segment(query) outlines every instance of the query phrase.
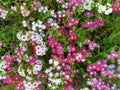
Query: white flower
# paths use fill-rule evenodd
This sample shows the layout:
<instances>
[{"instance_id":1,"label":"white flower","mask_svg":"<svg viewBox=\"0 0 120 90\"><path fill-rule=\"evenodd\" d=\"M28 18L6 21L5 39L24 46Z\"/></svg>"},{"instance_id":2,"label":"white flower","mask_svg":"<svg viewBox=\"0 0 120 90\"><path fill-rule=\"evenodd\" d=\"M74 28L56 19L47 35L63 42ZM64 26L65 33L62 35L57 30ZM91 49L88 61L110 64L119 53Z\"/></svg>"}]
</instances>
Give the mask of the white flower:
<instances>
[{"instance_id":1,"label":"white flower","mask_svg":"<svg viewBox=\"0 0 120 90\"><path fill-rule=\"evenodd\" d=\"M20 41L21 37L21 34L19 33L18 32L17 37Z\"/></svg>"},{"instance_id":2,"label":"white flower","mask_svg":"<svg viewBox=\"0 0 120 90\"><path fill-rule=\"evenodd\" d=\"M41 48L38 44L35 48L37 50L41 50Z\"/></svg>"},{"instance_id":3,"label":"white flower","mask_svg":"<svg viewBox=\"0 0 120 90\"><path fill-rule=\"evenodd\" d=\"M48 11L48 7L46 6L43 8L47 11Z\"/></svg>"},{"instance_id":4,"label":"white flower","mask_svg":"<svg viewBox=\"0 0 120 90\"><path fill-rule=\"evenodd\" d=\"M30 81L32 80L32 78L28 76L25 77L25 78Z\"/></svg>"},{"instance_id":5,"label":"white flower","mask_svg":"<svg viewBox=\"0 0 120 90\"><path fill-rule=\"evenodd\" d=\"M48 69L51 71L54 69L51 67Z\"/></svg>"},{"instance_id":6,"label":"white flower","mask_svg":"<svg viewBox=\"0 0 120 90\"><path fill-rule=\"evenodd\" d=\"M43 8L45 7L41 6L38 11L41 12L43 10L45 9Z\"/></svg>"},{"instance_id":7,"label":"white flower","mask_svg":"<svg viewBox=\"0 0 120 90\"><path fill-rule=\"evenodd\" d=\"M58 85L62 82L61 78L55 80L55 84Z\"/></svg>"},{"instance_id":8,"label":"white flower","mask_svg":"<svg viewBox=\"0 0 120 90\"><path fill-rule=\"evenodd\" d=\"M43 9L43 13L46 13L48 11L44 10Z\"/></svg>"},{"instance_id":9,"label":"white flower","mask_svg":"<svg viewBox=\"0 0 120 90\"><path fill-rule=\"evenodd\" d=\"M39 38L37 36L33 35L32 34L31 38L34 42L35 41Z\"/></svg>"},{"instance_id":10,"label":"white flower","mask_svg":"<svg viewBox=\"0 0 120 90\"><path fill-rule=\"evenodd\" d=\"M49 61L49 64L52 64L53 62L53 60L51 58Z\"/></svg>"},{"instance_id":11,"label":"white flower","mask_svg":"<svg viewBox=\"0 0 120 90\"><path fill-rule=\"evenodd\" d=\"M48 80L51 81L52 81L52 78L49 77Z\"/></svg>"},{"instance_id":12,"label":"white flower","mask_svg":"<svg viewBox=\"0 0 120 90\"><path fill-rule=\"evenodd\" d=\"M22 72L18 72L20 76L21 76L25 77L26 76L24 71L20 71Z\"/></svg>"},{"instance_id":13,"label":"white flower","mask_svg":"<svg viewBox=\"0 0 120 90\"><path fill-rule=\"evenodd\" d=\"M71 77L69 75L65 75L66 79L69 79Z\"/></svg>"},{"instance_id":14,"label":"white flower","mask_svg":"<svg viewBox=\"0 0 120 90\"><path fill-rule=\"evenodd\" d=\"M51 67L48 68L50 69L46 69L45 72L46 74L52 71L54 69Z\"/></svg>"},{"instance_id":15,"label":"white flower","mask_svg":"<svg viewBox=\"0 0 120 90\"><path fill-rule=\"evenodd\" d=\"M57 77L59 76L59 73L55 73L54 76Z\"/></svg>"},{"instance_id":16,"label":"white flower","mask_svg":"<svg viewBox=\"0 0 120 90\"><path fill-rule=\"evenodd\" d=\"M79 46L82 47L82 43L80 41Z\"/></svg>"},{"instance_id":17,"label":"white flower","mask_svg":"<svg viewBox=\"0 0 120 90\"><path fill-rule=\"evenodd\" d=\"M27 22L24 20L22 23L24 27L27 27Z\"/></svg>"},{"instance_id":18,"label":"white flower","mask_svg":"<svg viewBox=\"0 0 120 90\"><path fill-rule=\"evenodd\" d=\"M36 52L36 54L41 56L47 54L45 53L47 49L48 48L41 47L40 50L36 50L35 54Z\"/></svg>"},{"instance_id":19,"label":"white flower","mask_svg":"<svg viewBox=\"0 0 120 90\"><path fill-rule=\"evenodd\" d=\"M2 75L6 74L6 70L5 72L6 67L6 63L3 61L4 62L0 62L0 71L2 72L0 72Z\"/></svg>"},{"instance_id":20,"label":"white flower","mask_svg":"<svg viewBox=\"0 0 120 90\"><path fill-rule=\"evenodd\" d=\"M27 82L29 83L25 84L25 87L31 89L32 87L32 86L31 82Z\"/></svg>"},{"instance_id":21,"label":"white flower","mask_svg":"<svg viewBox=\"0 0 120 90\"><path fill-rule=\"evenodd\" d=\"M38 55L42 55L41 51L39 50L37 50L36 53Z\"/></svg>"},{"instance_id":22,"label":"white flower","mask_svg":"<svg viewBox=\"0 0 120 90\"><path fill-rule=\"evenodd\" d=\"M35 31L36 30L36 26L32 26L32 30Z\"/></svg>"},{"instance_id":23,"label":"white flower","mask_svg":"<svg viewBox=\"0 0 120 90\"><path fill-rule=\"evenodd\" d=\"M78 7L75 6L73 6L72 9L74 10Z\"/></svg>"},{"instance_id":24,"label":"white flower","mask_svg":"<svg viewBox=\"0 0 120 90\"><path fill-rule=\"evenodd\" d=\"M34 68L35 71L40 71L42 69L42 65L35 65Z\"/></svg>"},{"instance_id":25,"label":"white flower","mask_svg":"<svg viewBox=\"0 0 120 90\"><path fill-rule=\"evenodd\" d=\"M37 86L38 88L39 83L40 84L42 83L39 81L35 81L32 83L33 82L29 82L23 81L23 82L25 89L26 90L34 90Z\"/></svg>"},{"instance_id":26,"label":"white flower","mask_svg":"<svg viewBox=\"0 0 120 90\"><path fill-rule=\"evenodd\" d=\"M5 10L0 8L0 18L1 18L5 19L8 13L9 12Z\"/></svg>"},{"instance_id":27,"label":"white flower","mask_svg":"<svg viewBox=\"0 0 120 90\"><path fill-rule=\"evenodd\" d=\"M1 69L2 65L0 62L0 67Z\"/></svg>"},{"instance_id":28,"label":"white flower","mask_svg":"<svg viewBox=\"0 0 120 90\"><path fill-rule=\"evenodd\" d=\"M0 80L2 80L6 79L6 76L0 76Z\"/></svg>"},{"instance_id":29,"label":"white flower","mask_svg":"<svg viewBox=\"0 0 120 90\"><path fill-rule=\"evenodd\" d=\"M98 8L98 12L101 13L105 11L106 10L106 6L102 5L99 5Z\"/></svg>"},{"instance_id":30,"label":"white flower","mask_svg":"<svg viewBox=\"0 0 120 90\"><path fill-rule=\"evenodd\" d=\"M27 69L28 74L32 74L32 71L29 69Z\"/></svg>"},{"instance_id":31,"label":"white flower","mask_svg":"<svg viewBox=\"0 0 120 90\"><path fill-rule=\"evenodd\" d=\"M36 64L41 65L42 65L42 63L39 59L38 61L37 59Z\"/></svg>"},{"instance_id":32,"label":"white flower","mask_svg":"<svg viewBox=\"0 0 120 90\"><path fill-rule=\"evenodd\" d=\"M41 12L46 13L48 11L48 7L47 6L43 7L45 6L41 6L38 10L38 12Z\"/></svg>"},{"instance_id":33,"label":"white flower","mask_svg":"<svg viewBox=\"0 0 120 90\"><path fill-rule=\"evenodd\" d=\"M22 35L21 38L22 41L27 41L28 39L26 35Z\"/></svg>"},{"instance_id":34,"label":"white flower","mask_svg":"<svg viewBox=\"0 0 120 90\"><path fill-rule=\"evenodd\" d=\"M55 66L59 65L59 62L58 61L54 61L53 65L54 63L54 67Z\"/></svg>"},{"instance_id":35,"label":"white flower","mask_svg":"<svg viewBox=\"0 0 120 90\"><path fill-rule=\"evenodd\" d=\"M109 8L109 9L105 11L106 16L107 15L111 13L112 13L112 8Z\"/></svg>"},{"instance_id":36,"label":"white flower","mask_svg":"<svg viewBox=\"0 0 120 90\"><path fill-rule=\"evenodd\" d=\"M104 13L106 15L110 15L108 14L112 13L112 7L110 3L105 4L107 5L103 5L99 4L95 7L98 7L98 12L100 13Z\"/></svg>"},{"instance_id":37,"label":"white flower","mask_svg":"<svg viewBox=\"0 0 120 90\"><path fill-rule=\"evenodd\" d=\"M47 75L49 75L49 77L53 77L53 73L51 72Z\"/></svg>"},{"instance_id":38,"label":"white flower","mask_svg":"<svg viewBox=\"0 0 120 90\"><path fill-rule=\"evenodd\" d=\"M50 72L49 69L46 69L45 72L46 74Z\"/></svg>"},{"instance_id":39,"label":"white flower","mask_svg":"<svg viewBox=\"0 0 120 90\"><path fill-rule=\"evenodd\" d=\"M53 86L50 84L52 83L48 84L49 87Z\"/></svg>"},{"instance_id":40,"label":"white flower","mask_svg":"<svg viewBox=\"0 0 120 90\"><path fill-rule=\"evenodd\" d=\"M82 62L85 62L85 59L82 59Z\"/></svg>"},{"instance_id":41,"label":"white flower","mask_svg":"<svg viewBox=\"0 0 120 90\"><path fill-rule=\"evenodd\" d=\"M25 70L20 68L22 67L20 65L18 68L18 72L20 76L25 77L26 75L25 74Z\"/></svg>"},{"instance_id":42,"label":"white flower","mask_svg":"<svg viewBox=\"0 0 120 90\"><path fill-rule=\"evenodd\" d=\"M90 80L86 82L88 83L86 84L91 85L91 81Z\"/></svg>"},{"instance_id":43,"label":"white flower","mask_svg":"<svg viewBox=\"0 0 120 90\"><path fill-rule=\"evenodd\" d=\"M40 26L43 22L39 20L38 21L37 19L37 22Z\"/></svg>"},{"instance_id":44,"label":"white flower","mask_svg":"<svg viewBox=\"0 0 120 90\"><path fill-rule=\"evenodd\" d=\"M4 62L0 62L0 68L6 69L6 63L3 61Z\"/></svg>"},{"instance_id":45,"label":"white flower","mask_svg":"<svg viewBox=\"0 0 120 90\"><path fill-rule=\"evenodd\" d=\"M38 74L38 71L37 70L33 70L33 74L36 74L34 75Z\"/></svg>"},{"instance_id":46,"label":"white flower","mask_svg":"<svg viewBox=\"0 0 120 90\"><path fill-rule=\"evenodd\" d=\"M36 22L32 22L32 25L36 24L34 23Z\"/></svg>"},{"instance_id":47,"label":"white flower","mask_svg":"<svg viewBox=\"0 0 120 90\"><path fill-rule=\"evenodd\" d=\"M57 87L56 86L52 86L52 89L56 89Z\"/></svg>"},{"instance_id":48,"label":"white flower","mask_svg":"<svg viewBox=\"0 0 120 90\"><path fill-rule=\"evenodd\" d=\"M46 29L46 26L45 25L41 25L42 30L43 29Z\"/></svg>"},{"instance_id":49,"label":"white flower","mask_svg":"<svg viewBox=\"0 0 120 90\"><path fill-rule=\"evenodd\" d=\"M68 7L68 3L66 3L62 5L62 9L63 8L67 9Z\"/></svg>"},{"instance_id":50,"label":"white flower","mask_svg":"<svg viewBox=\"0 0 120 90\"><path fill-rule=\"evenodd\" d=\"M92 8L93 0L86 0L83 5L83 10L90 10L88 11L92 10Z\"/></svg>"},{"instance_id":51,"label":"white flower","mask_svg":"<svg viewBox=\"0 0 120 90\"><path fill-rule=\"evenodd\" d=\"M82 58L82 54L78 54L76 57L76 59Z\"/></svg>"},{"instance_id":52,"label":"white flower","mask_svg":"<svg viewBox=\"0 0 120 90\"><path fill-rule=\"evenodd\" d=\"M40 23L38 27L41 28L42 26ZM42 32L42 29L41 30Z\"/></svg>"},{"instance_id":53,"label":"white flower","mask_svg":"<svg viewBox=\"0 0 120 90\"><path fill-rule=\"evenodd\" d=\"M56 67L58 71L59 70L61 69L61 66L58 66Z\"/></svg>"},{"instance_id":54,"label":"white flower","mask_svg":"<svg viewBox=\"0 0 120 90\"><path fill-rule=\"evenodd\" d=\"M65 8L65 4L64 5L63 3L62 8Z\"/></svg>"},{"instance_id":55,"label":"white flower","mask_svg":"<svg viewBox=\"0 0 120 90\"><path fill-rule=\"evenodd\" d=\"M37 88L39 84L40 83L34 82L33 84L33 88Z\"/></svg>"}]
</instances>

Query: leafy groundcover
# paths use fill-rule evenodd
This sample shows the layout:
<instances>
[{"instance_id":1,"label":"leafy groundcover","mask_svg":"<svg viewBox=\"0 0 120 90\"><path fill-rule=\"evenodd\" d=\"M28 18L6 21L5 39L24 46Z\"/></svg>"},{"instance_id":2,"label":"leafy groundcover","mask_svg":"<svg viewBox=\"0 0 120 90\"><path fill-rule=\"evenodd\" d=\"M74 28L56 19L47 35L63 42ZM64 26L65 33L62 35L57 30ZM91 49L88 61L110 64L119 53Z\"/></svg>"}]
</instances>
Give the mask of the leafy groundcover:
<instances>
[{"instance_id":1,"label":"leafy groundcover","mask_svg":"<svg viewBox=\"0 0 120 90\"><path fill-rule=\"evenodd\" d=\"M0 0L0 86L0 90L120 90L120 0Z\"/></svg>"}]
</instances>

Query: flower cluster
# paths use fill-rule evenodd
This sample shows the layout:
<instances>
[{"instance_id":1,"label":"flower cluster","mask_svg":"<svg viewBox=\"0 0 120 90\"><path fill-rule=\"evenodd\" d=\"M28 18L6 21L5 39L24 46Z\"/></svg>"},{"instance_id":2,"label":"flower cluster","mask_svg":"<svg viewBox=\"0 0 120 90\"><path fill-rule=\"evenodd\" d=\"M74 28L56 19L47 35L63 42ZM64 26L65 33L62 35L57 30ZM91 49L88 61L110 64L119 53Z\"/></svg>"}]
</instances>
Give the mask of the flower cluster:
<instances>
[{"instance_id":1,"label":"flower cluster","mask_svg":"<svg viewBox=\"0 0 120 90\"><path fill-rule=\"evenodd\" d=\"M37 80L32 83L30 82L23 81L23 84L25 88L25 90L39 90L41 89L37 86L40 84L41 84L41 82ZM16 88L17 88L17 87L16 86ZM20 90L20 89L19 88L19 90Z\"/></svg>"},{"instance_id":2,"label":"flower cluster","mask_svg":"<svg viewBox=\"0 0 120 90\"><path fill-rule=\"evenodd\" d=\"M107 58L108 56L108 59L112 58L116 60L119 59L119 55L118 52L113 52L110 54L108 54Z\"/></svg>"},{"instance_id":3,"label":"flower cluster","mask_svg":"<svg viewBox=\"0 0 120 90\"><path fill-rule=\"evenodd\" d=\"M16 84L16 88L15 90L40 90L38 87L39 84L41 84L40 80L37 80L39 77L36 76L39 75L42 68L42 62L33 56L30 56L28 59L28 55L24 54L23 53L20 57L20 55L15 55L13 58L11 55L7 54L5 54L2 58L4 62L2 62L0 63L2 67L2 73L3 77L2 75L1 80L3 80L4 84L11 84L15 82L18 82L17 86ZM18 75L14 75L6 74L8 72L11 73L13 69L17 69L17 71ZM18 67L19 68L15 68L11 66L15 63L16 63L16 64ZM23 60L24 60L25 63L24 64L20 61ZM24 81L21 81L21 78L24 78ZM7 72L5 71L4 71L6 68ZM24 66L27 66L25 69ZM34 74L34 78L32 77Z\"/></svg>"},{"instance_id":4,"label":"flower cluster","mask_svg":"<svg viewBox=\"0 0 120 90\"><path fill-rule=\"evenodd\" d=\"M32 29L33 31L37 31L41 32L42 30L46 29L46 27L41 20L37 20L37 22L32 22Z\"/></svg>"},{"instance_id":5,"label":"flower cluster","mask_svg":"<svg viewBox=\"0 0 120 90\"><path fill-rule=\"evenodd\" d=\"M58 29L61 34L65 36L69 35L68 34L68 31L64 29L66 28L64 26L60 26Z\"/></svg>"},{"instance_id":6,"label":"flower cluster","mask_svg":"<svg viewBox=\"0 0 120 90\"><path fill-rule=\"evenodd\" d=\"M120 58L119 51L114 51L110 54L108 54L107 59L111 60L112 59L113 59L115 63L116 61L118 66L116 68L115 64L109 64L107 60L101 61L103 60L99 60L94 64L88 65L87 70L89 73L91 77L95 77L93 78L89 81L88 80L88 84L92 86L93 88L91 89L96 90L96 89L99 90L113 90L117 88L119 88L113 80L114 78L118 78L119 80L120 76L120 71L119 60ZM103 79L103 77L108 79L108 83L106 83ZM101 78L98 78L98 76L97 72L100 72Z\"/></svg>"},{"instance_id":7,"label":"flower cluster","mask_svg":"<svg viewBox=\"0 0 120 90\"><path fill-rule=\"evenodd\" d=\"M60 42L58 42L54 36L49 36L49 40L48 44L51 48L52 46L52 53L54 54L51 54L51 57L54 58L62 57L64 53L63 52L63 47Z\"/></svg>"},{"instance_id":8,"label":"flower cluster","mask_svg":"<svg viewBox=\"0 0 120 90\"><path fill-rule=\"evenodd\" d=\"M8 11L7 11L2 8L0 8L0 18L1 18L5 19L8 13Z\"/></svg>"},{"instance_id":9,"label":"flower cluster","mask_svg":"<svg viewBox=\"0 0 120 90\"><path fill-rule=\"evenodd\" d=\"M92 0L85 0L83 4L83 11L86 10L91 11L89 10L93 10L92 9L94 1Z\"/></svg>"},{"instance_id":10,"label":"flower cluster","mask_svg":"<svg viewBox=\"0 0 120 90\"><path fill-rule=\"evenodd\" d=\"M17 12L17 7L16 6L12 6L11 4L11 9L16 12Z\"/></svg>"},{"instance_id":11,"label":"flower cluster","mask_svg":"<svg viewBox=\"0 0 120 90\"><path fill-rule=\"evenodd\" d=\"M93 78L93 79L89 81L89 85L91 85L93 87L92 90L111 90L111 88L110 88L112 85L110 80L109 79L108 83L104 83L106 82L101 79L103 78Z\"/></svg>"},{"instance_id":12,"label":"flower cluster","mask_svg":"<svg viewBox=\"0 0 120 90\"><path fill-rule=\"evenodd\" d=\"M86 42L89 47L90 50L94 50L95 48L99 48L100 46L93 41L92 42L90 38L87 38Z\"/></svg>"},{"instance_id":13,"label":"flower cluster","mask_svg":"<svg viewBox=\"0 0 120 90\"><path fill-rule=\"evenodd\" d=\"M49 80L48 85L48 86L52 88L53 90L57 88L59 88L59 87L62 83L62 76L63 76L61 71L61 67L59 61L58 60L50 59L49 62L50 66L51 64L52 66L45 70L45 74L46 73L48 77L48 82Z\"/></svg>"},{"instance_id":14,"label":"flower cluster","mask_svg":"<svg viewBox=\"0 0 120 90\"><path fill-rule=\"evenodd\" d=\"M68 8L68 3L64 3L66 4L62 4L62 8L68 9L66 8Z\"/></svg>"},{"instance_id":15,"label":"flower cluster","mask_svg":"<svg viewBox=\"0 0 120 90\"><path fill-rule=\"evenodd\" d=\"M33 47L33 51L38 55L42 55L40 56L45 55L45 53L47 49L47 48L44 41L43 42L43 38L39 33L32 31L28 31L28 33L27 31L25 35L21 32L18 33L17 36L19 40L24 41L28 41ZM26 45L23 45L26 43L22 43L21 47L22 45L22 47L26 47Z\"/></svg>"},{"instance_id":16,"label":"flower cluster","mask_svg":"<svg viewBox=\"0 0 120 90\"><path fill-rule=\"evenodd\" d=\"M58 18L58 21L63 21L65 17L66 17L66 11L64 10L60 11L59 11L56 13ZM62 18L63 20L61 20Z\"/></svg>"},{"instance_id":17,"label":"flower cluster","mask_svg":"<svg viewBox=\"0 0 120 90\"><path fill-rule=\"evenodd\" d=\"M39 12L47 13L48 11L48 7L46 6L42 6L38 9L38 13Z\"/></svg>"},{"instance_id":18,"label":"flower cluster","mask_svg":"<svg viewBox=\"0 0 120 90\"><path fill-rule=\"evenodd\" d=\"M93 21L88 21L83 24L82 25L83 28L94 28L104 26L104 19L102 18L98 18L97 20Z\"/></svg>"},{"instance_id":19,"label":"flower cluster","mask_svg":"<svg viewBox=\"0 0 120 90\"><path fill-rule=\"evenodd\" d=\"M115 0L112 4L112 7L113 11L118 12L120 11L120 4L119 6L120 1L119 0Z\"/></svg>"},{"instance_id":20,"label":"flower cluster","mask_svg":"<svg viewBox=\"0 0 120 90\"><path fill-rule=\"evenodd\" d=\"M6 76L6 79L2 81L6 84L10 84L14 82L16 82L20 80L20 77L18 76L10 76L8 73Z\"/></svg>"},{"instance_id":21,"label":"flower cluster","mask_svg":"<svg viewBox=\"0 0 120 90\"><path fill-rule=\"evenodd\" d=\"M21 12L21 13L23 17L28 17L30 15L30 11L25 9L26 3L23 3L23 6L22 4L20 8Z\"/></svg>"},{"instance_id":22,"label":"flower cluster","mask_svg":"<svg viewBox=\"0 0 120 90\"><path fill-rule=\"evenodd\" d=\"M106 70L107 64L106 60L102 61L103 60L99 60L94 64L88 65L87 70L89 72L90 76L97 76L97 72L102 72Z\"/></svg>"},{"instance_id":23,"label":"flower cluster","mask_svg":"<svg viewBox=\"0 0 120 90\"><path fill-rule=\"evenodd\" d=\"M107 15L112 13L112 7L110 3L105 4L107 5L102 5L99 3L97 5L99 14L100 13L105 13L103 14Z\"/></svg>"},{"instance_id":24,"label":"flower cluster","mask_svg":"<svg viewBox=\"0 0 120 90\"><path fill-rule=\"evenodd\" d=\"M66 22L66 27L71 27L75 25L78 25L79 24L79 20L78 20L75 18L71 17L67 23Z\"/></svg>"},{"instance_id":25,"label":"flower cluster","mask_svg":"<svg viewBox=\"0 0 120 90\"><path fill-rule=\"evenodd\" d=\"M46 23L45 21L45 26L48 27L54 27L59 28L59 27L55 19L51 18L48 18ZM55 16L56 18L56 15Z\"/></svg>"},{"instance_id":26,"label":"flower cluster","mask_svg":"<svg viewBox=\"0 0 120 90\"><path fill-rule=\"evenodd\" d=\"M31 5L31 6L35 12L36 11L38 10L39 7L40 9L41 3L42 2L38 2L34 1Z\"/></svg>"},{"instance_id":27,"label":"flower cluster","mask_svg":"<svg viewBox=\"0 0 120 90\"><path fill-rule=\"evenodd\" d=\"M79 5L80 4L84 2L84 0L71 0L68 2L68 6L71 7L78 7Z\"/></svg>"},{"instance_id":28,"label":"flower cluster","mask_svg":"<svg viewBox=\"0 0 120 90\"><path fill-rule=\"evenodd\" d=\"M5 73L6 74L5 68L6 70L6 64L3 60L3 62L0 62L0 71L1 75L0 76L0 80L6 79Z\"/></svg>"}]
</instances>

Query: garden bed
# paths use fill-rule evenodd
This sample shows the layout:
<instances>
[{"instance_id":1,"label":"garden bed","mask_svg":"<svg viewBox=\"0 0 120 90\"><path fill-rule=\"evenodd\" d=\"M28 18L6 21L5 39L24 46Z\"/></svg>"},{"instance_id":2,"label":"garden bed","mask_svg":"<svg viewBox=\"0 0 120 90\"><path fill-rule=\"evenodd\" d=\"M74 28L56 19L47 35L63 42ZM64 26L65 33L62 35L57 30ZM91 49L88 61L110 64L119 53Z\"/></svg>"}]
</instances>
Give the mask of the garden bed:
<instances>
[{"instance_id":1,"label":"garden bed","mask_svg":"<svg viewBox=\"0 0 120 90\"><path fill-rule=\"evenodd\" d=\"M10 0L6 1L4 0L0 0L0 90L120 90L120 28L120 0Z\"/></svg>"}]
</instances>

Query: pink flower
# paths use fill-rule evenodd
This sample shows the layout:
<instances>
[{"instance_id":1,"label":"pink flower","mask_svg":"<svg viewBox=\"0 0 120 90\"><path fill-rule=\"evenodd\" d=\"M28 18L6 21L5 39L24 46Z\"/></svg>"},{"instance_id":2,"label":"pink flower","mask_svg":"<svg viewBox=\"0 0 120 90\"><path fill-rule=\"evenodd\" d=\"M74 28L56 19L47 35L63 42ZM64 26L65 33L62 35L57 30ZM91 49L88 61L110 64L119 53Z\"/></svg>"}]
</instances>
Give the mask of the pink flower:
<instances>
[{"instance_id":1,"label":"pink flower","mask_svg":"<svg viewBox=\"0 0 120 90\"><path fill-rule=\"evenodd\" d=\"M23 10L21 12L23 17L28 17L30 15L30 11L28 10L29 11Z\"/></svg>"},{"instance_id":2,"label":"pink flower","mask_svg":"<svg viewBox=\"0 0 120 90\"><path fill-rule=\"evenodd\" d=\"M17 10L16 6L11 6L11 8L13 11L17 11Z\"/></svg>"},{"instance_id":3,"label":"pink flower","mask_svg":"<svg viewBox=\"0 0 120 90\"><path fill-rule=\"evenodd\" d=\"M4 43L0 42L0 47L4 45L2 44Z\"/></svg>"}]
</instances>

